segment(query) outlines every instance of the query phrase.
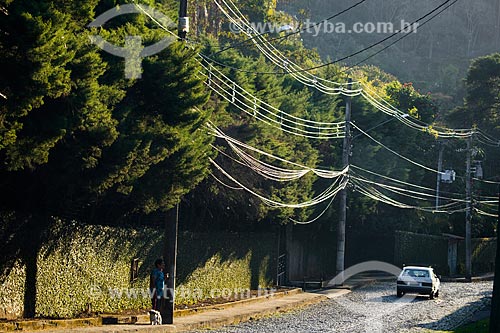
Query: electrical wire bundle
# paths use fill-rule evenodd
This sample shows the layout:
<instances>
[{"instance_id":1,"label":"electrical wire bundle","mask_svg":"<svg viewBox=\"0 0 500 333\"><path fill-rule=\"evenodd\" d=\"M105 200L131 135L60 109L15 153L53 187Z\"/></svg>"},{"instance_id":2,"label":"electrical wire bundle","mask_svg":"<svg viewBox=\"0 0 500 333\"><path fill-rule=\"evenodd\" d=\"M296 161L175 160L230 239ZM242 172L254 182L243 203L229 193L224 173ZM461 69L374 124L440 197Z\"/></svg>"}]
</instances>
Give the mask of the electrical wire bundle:
<instances>
[{"instance_id":1,"label":"electrical wire bundle","mask_svg":"<svg viewBox=\"0 0 500 333\"><path fill-rule=\"evenodd\" d=\"M281 69L284 73L289 74L299 82L309 87L313 87L326 94L335 95L358 96L361 92L361 88L352 89L348 88L349 83L336 82L321 78L303 70L302 68L286 57L260 34L239 10L237 6L230 0L213 0L213 1L230 22L241 31L251 38L254 44L268 60ZM204 56L208 61L214 61L207 56ZM357 85L358 82L352 82L353 85Z\"/></svg>"},{"instance_id":2,"label":"electrical wire bundle","mask_svg":"<svg viewBox=\"0 0 500 333\"><path fill-rule=\"evenodd\" d=\"M266 204L272 207L303 208L314 206L323 202L330 200L325 210L316 218L307 222L292 221L299 223L312 223L325 213L338 192L346 188L349 182L353 185L355 190L373 199L399 208L414 209L436 213L448 213L463 212L468 209L463 207L469 202L454 194L450 197L440 197L449 202L436 207L416 204L416 202L428 202L430 198L435 196L432 189L380 175L356 166L351 166L358 171L351 170L348 177L349 166L341 171L334 171L310 168L282 159L240 142L226 135L212 124L206 125L212 134L224 140L240 160L235 159L214 146L220 153L245 166L267 179L280 182L296 180L311 172L320 177L335 180L328 188L312 199L305 202L292 204L280 202L267 198L244 185L213 160L209 160L219 171L238 186L231 188L244 190L259 198ZM229 20L247 34L267 59L306 86L313 87L326 94L352 96L360 95L378 110L395 118L410 128L444 138L469 138L473 136L481 143L494 146L500 146L500 141L486 134L481 129L451 129L430 125L412 117L392 105L366 84L359 82L352 82L356 89L350 89L349 83L340 83L317 77L287 59L258 32L252 26L231 0L213 0L219 8ZM206 85L221 97L242 111L265 123L291 134L314 139L336 139L345 137L345 122L318 122L293 116L276 108L253 95L211 65L211 62L227 67L231 67L217 62L200 53L202 58L201 65L203 69L199 74L203 77ZM421 168L437 173L440 172L414 161L392 150L369 135L353 123L351 125L373 141L396 155ZM301 169L288 169L274 166L259 160L244 150L249 150ZM498 216L491 212L492 206L497 204L496 200L477 201L478 206L472 208L478 213L487 216ZM383 179L375 182L364 176L362 171ZM404 202L389 195L403 196L410 199L413 203ZM172 34L168 29L145 12L149 17L165 30Z\"/></svg>"},{"instance_id":3,"label":"electrical wire bundle","mask_svg":"<svg viewBox=\"0 0 500 333\"><path fill-rule=\"evenodd\" d=\"M431 206L429 201L435 198L435 189L425 187L396 179L373 172L351 164L351 174L350 178L354 186L354 190L373 199L399 208L408 209L413 209L435 213L447 213L449 214L466 211L467 200L464 200L461 195L454 193L448 193L449 196L441 196L439 198L448 202L438 206ZM366 177L367 174L378 179L378 181L372 180ZM403 197L408 199L405 203L398 197ZM389 195L396 195L396 198L392 197ZM409 199L412 203L408 203Z\"/></svg>"},{"instance_id":4,"label":"electrical wire bundle","mask_svg":"<svg viewBox=\"0 0 500 333\"><path fill-rule=\"evenodd\" d=\"M219 152L231 158L238 163L250 168L255 172L267 179L280 182L298 180L307 174L312 173L321 178L328 179L334 179L347 174L349 169L348 166L340 171L312 168L278 157L239 141L225 134L221 129L217 128L214 124L210 122L206 125L210 134L225 141L239 159L239 160L234 159L215 147ZM299 169L286 169L281 167L277 167L261 161L245 151L248 150Z\"/></svg>"},{"instance_id":5,"label":"electrical wire bundle","mask_svg":"<svg viewBox=\"0 0 500 333\"><path fill-rule=\"evenodd\" d=\"M233 81L213 66L200 62L204 71L199 73L204 79L205 85L224 99L240 110L253 117L267 124L280 129L285 132L298 136L316 139L339 139L344 137L345 133L345 122L320 122L296 117L285 112L258 98Z\"/></svg>"},{"instance_id":6,"label":"electrical wire bundle","mask_svg":"<svg viewBox=\"0 0 500 333\"><path fill-rule=\"evenodd\" d=\"M443 138L468 138L474 135L480 142L487 145L500 147L500 140L494 138L488 135L479 129L451 129L426 123L414 118L390 104L385 99L381 97L367 85L361 82L353 82L357 89L346 90L345 88L330 88L319 81L324 82L334 87L341 86L345 87L349 83L341 83L332 81L310 74L307 69L303 69L299 66L288 59L258 32L250 23L231 0L218 0L213 0L214 2L229 21L236 25L240 30L248 35L255 45L267 59L293 77L298 81L309 87L314 87L323 93L336 95L341 94L347 96L356 96L360 95L378 110L396 118L408 127L421 131L427 132L433 135ZM447 0L442 4L438 6L421 18L414 22L419 22L428 16L436 12L438 12L429 19L424 21L424 25L458 1ZM208 60L220 64L207 56L201 55ZM397 32L386 39L394 36L402 32ZM446 6L443 9L439 10L442 6ZM225 7L220 4L224 3Z\"/></svg>"}]
</instances>

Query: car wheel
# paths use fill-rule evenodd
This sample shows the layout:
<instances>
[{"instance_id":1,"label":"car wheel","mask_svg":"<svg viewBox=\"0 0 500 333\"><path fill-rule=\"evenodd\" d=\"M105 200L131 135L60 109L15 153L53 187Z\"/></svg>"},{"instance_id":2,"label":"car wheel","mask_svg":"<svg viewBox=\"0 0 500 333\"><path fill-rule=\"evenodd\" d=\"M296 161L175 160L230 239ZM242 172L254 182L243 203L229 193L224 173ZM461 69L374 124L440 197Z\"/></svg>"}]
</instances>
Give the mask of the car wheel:
<instances>
[{"instance_id":1,"label":"car wheel","mask_svg":"<svg viewBox=\"0 0 500 333\"><path fill-rule=\"evenodd\" d=\"M400 298L405 294L401 291L399 290L398 290L397 291L397 297Z\"/></svg>"}]
</instances>

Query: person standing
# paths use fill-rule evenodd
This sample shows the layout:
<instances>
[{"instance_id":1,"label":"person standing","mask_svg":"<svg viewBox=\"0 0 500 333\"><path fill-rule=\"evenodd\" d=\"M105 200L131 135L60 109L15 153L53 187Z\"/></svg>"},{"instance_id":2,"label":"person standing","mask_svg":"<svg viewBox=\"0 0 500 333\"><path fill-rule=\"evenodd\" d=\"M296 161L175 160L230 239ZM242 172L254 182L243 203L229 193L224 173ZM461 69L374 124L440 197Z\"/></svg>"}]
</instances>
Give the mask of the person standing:
<instances>
[{"instance_id":1,"label":"person standing","mask_svg":"<svg viewBox=\"0 0 500 333\"><path fill-rule=\"evenodd\" d=\"M165 264L163 259L159 258L154 263L155 267L152 272L150 276L150 289L152 297L152 309L159 311L161 306L161 304L163 297L165 281L165 273L164 275Z\"/></svg>"}]
</instances>

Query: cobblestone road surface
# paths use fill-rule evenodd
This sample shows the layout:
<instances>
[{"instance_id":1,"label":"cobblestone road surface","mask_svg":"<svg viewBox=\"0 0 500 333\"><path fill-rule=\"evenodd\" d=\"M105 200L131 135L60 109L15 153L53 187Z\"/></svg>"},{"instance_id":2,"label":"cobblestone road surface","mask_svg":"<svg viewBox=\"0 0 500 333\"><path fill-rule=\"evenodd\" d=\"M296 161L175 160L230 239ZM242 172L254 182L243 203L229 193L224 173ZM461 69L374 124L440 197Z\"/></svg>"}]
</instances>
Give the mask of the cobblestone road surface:
<instances>
[{"instance_id":1,"label":"cobblestone road surface","mask_svg":"<svg viewBox=\"0 0 500 333\"><path fill-rule=\"evenodd\" d=\"M441 290L439 298L432 300L424 296L406 295L399 300L395 295L395 283L384 282L371 285L358 289L349 294L314 305L301 310L273 317L224 328L219 330L210 330L211 333L225 333L302 332L306 333L325 332L418 332L429 330L450 330L470 320L473 314L491 304L492 282L462 283L442 283Z\"/></svg>"}]
</instances>

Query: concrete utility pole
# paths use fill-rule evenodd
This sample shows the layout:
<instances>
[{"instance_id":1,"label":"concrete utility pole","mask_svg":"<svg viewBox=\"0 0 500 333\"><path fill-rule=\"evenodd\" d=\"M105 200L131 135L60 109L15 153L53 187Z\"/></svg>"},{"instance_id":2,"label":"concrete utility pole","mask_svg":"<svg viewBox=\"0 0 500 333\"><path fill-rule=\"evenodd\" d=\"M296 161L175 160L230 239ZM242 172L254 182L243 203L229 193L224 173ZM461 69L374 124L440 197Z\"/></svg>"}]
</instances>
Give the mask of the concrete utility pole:
<instances>
[{"instance_id":1,"label":"concrete utility pole","mask_svg":"<svg viewBox=\"0 0 500 333\"><path fill-rule=\"evenodd\" d=\"M181 40L185 40L186 36L189 31L189 18L187 14L188 5L188 1L186 0L181 0L180 2L179 13L178 34L178 35Z\"/></svg>"},{"instance_id":2,"label":"concrete utility pole","mask_svg":"<svg viewBox=\"0 0 500 333\"><path fill-rule=\"evenodd\" d=\"M161 313L163 321L163 324L173 324L174 307L175 297L176 260L177 254L178 224L179 222L179 204L167 213L167 217L165 223L165 236L164 257L166 273L165 280L165 285L167 292L168 299L162 299L162 309Z\"/></svg>"},{"instance_id":3,"label":"concrete utility pole","mask_svg":"<svg viewBox=\"0 0 500 333\"><path fill-rule=\"evenodd\" d=\"M337 235L338 235L337 244L337 250L336 273L341 282L344 280L345 249L346 229L346 219L347 197L347 190L343 189L340 193L340 208L338 228ZM343 150L342 159L343 169L349 165L349 158L351 151L351 135L350 131L351 111L351 97L347 95L346 100L345 125L345 135L343 143ZM352 81L350 78L349 81L348 89L352 90Z\"/></svg>"},{"instance_id":4,"label":"concrete utility pole","mask_svg":"<svg viewBox=\"0 0 500 333\"><path fill-rule=\"evenodd\" d=\"M465 241L466 252L465 257L466 280L470 283L472 275L471 254L471 230L472 208L472 187L471 166L472 144L472 136L467 140L466 163L466 208Z\"/></svg>"},{"instance_id":5,"label":"concrete utility pole","mask_svg":"<svg viewBox=\"0 0 500 333\"><path fill-rule=\"evenodd\" d=\"M165 243L164 250L164 258L166 271L165 278L165 285L167 292L168 299L163 299L160 310L164 324L173 324L175 297L176 262L177 254L178 229L179 217L179 203L178 205L168 213L165 222L165 235L164 239ZM178 35L181 41L186 39L186 36L189 31L189 18L187 14L188 4L188 0L180 0L179 14Z\"/></svg>"},{"instance_id":6,"label":"concrete utility pole","mask_svg":"<svg viewBox=\"0 0 500 333\"><path fill-rule=\"evenodd\" d=\"M440 186L441 180L442 164L444 145L442 142L438 142L439 148L438 167L437 171L438 171L437 177L436 190L436 200L435 204L436 210L438 209L439 205L439 200Z\"/></svg>"}]
</instances>

